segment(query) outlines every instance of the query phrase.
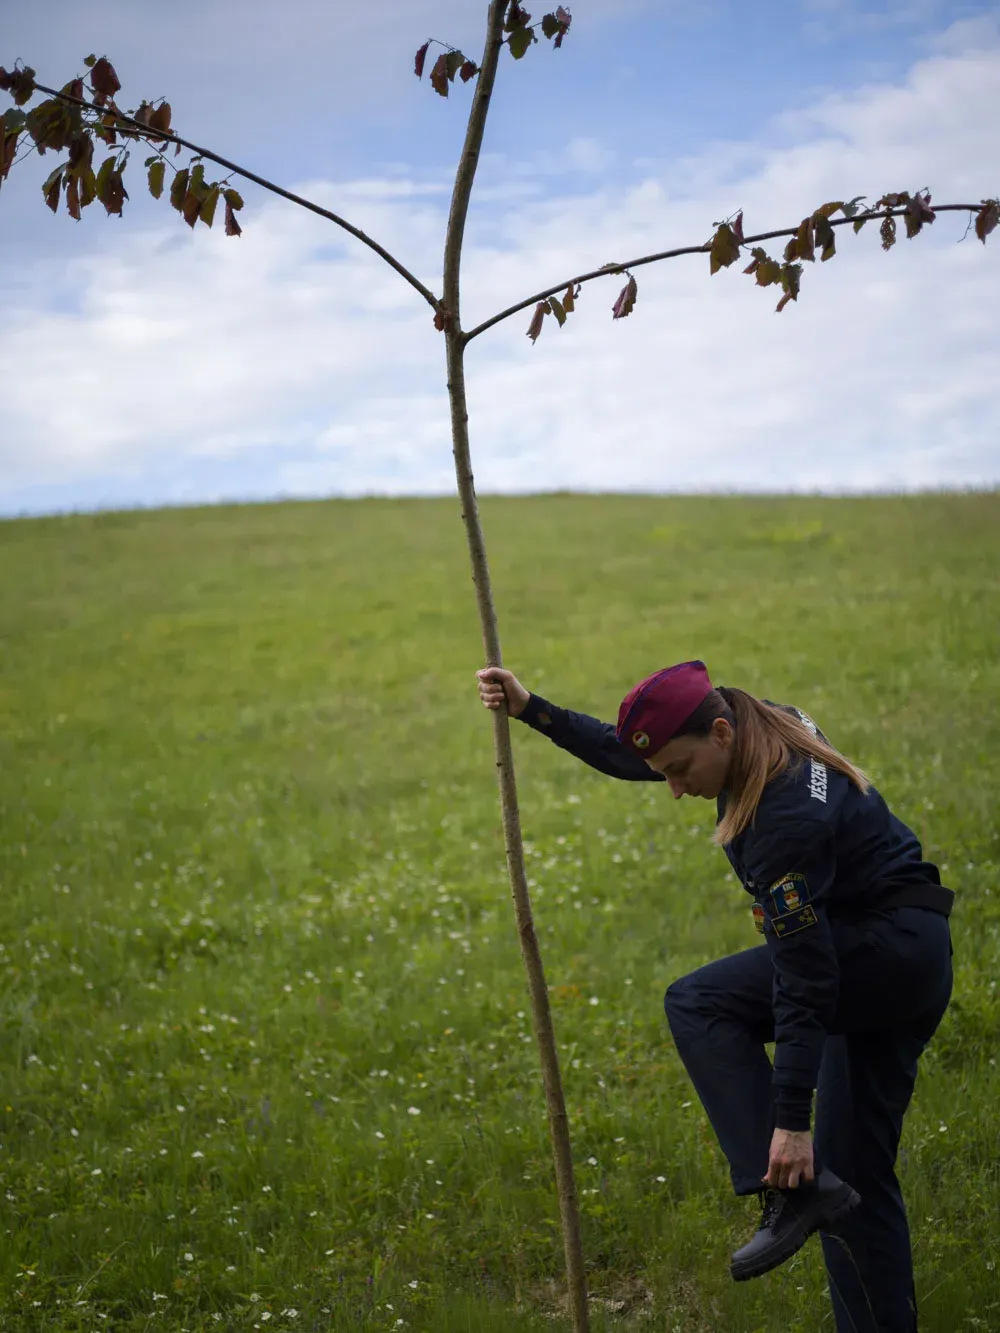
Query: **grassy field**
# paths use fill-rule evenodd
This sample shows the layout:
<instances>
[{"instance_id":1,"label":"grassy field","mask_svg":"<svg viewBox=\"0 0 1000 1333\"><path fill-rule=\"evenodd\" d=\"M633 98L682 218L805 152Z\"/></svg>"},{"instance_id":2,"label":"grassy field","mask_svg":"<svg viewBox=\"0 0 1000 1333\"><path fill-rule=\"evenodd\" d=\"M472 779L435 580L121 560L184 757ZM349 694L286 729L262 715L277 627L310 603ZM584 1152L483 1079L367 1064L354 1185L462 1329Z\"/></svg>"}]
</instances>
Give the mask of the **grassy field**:
<instances>
[{"instance_id":1,"label":"grassy field","mask_svg":"<svg viewBox=\"0 0 1000 1333\"><path fill-rule=\"evenodd\" d=\"M13 1330L406 1329L448 1333L560 1331L561 1258L541 1088L499 837L490 727L473 688L482 650L456 502L370 501L82 516L0 523L0 1184L0 1328ZM635 678L672 661L701 655L717 680L808 708L834 742L865 767L956 888L956 998L923 1067L902 1150L925 1333L1000 1328L1000 1069L1000 706L1000 494L849 501L548 497L483 503L506 660L527 685L559 702L610 718ZM730 1198L723 1163L669 1039L660 1003L669 980L712 957L757 943L745 897L711 840L713 807L600 777L524 728L515 728L533 897L563 1059L597 1329L812 1333L832 1326L816 1241L775 1274L737 1287L727 1277L728 1255L757 1221L750 1203Z\"/></svg>"}]
</instances>

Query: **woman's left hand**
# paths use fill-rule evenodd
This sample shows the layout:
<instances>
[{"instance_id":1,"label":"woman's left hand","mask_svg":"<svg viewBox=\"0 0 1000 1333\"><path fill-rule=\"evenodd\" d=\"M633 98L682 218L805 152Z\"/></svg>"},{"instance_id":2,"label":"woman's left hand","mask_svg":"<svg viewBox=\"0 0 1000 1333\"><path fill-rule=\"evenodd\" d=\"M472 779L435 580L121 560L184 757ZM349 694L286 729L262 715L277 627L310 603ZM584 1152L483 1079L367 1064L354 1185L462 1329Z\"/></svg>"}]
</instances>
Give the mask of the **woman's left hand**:
<instances>
[{"instance_id":1,"label":"woman's left hand","mask_svg":"<svg viewBox=\"0 0 1000 1333\"><path fill-rule=\"evenodd\" d=\"M791 1131L778 1128L774 1130L770 1147L768 1173L763 1179L765 1184L772 1188L793 1189L814 1179L814 1163L812 1137L809 1131Z\"/></svg>"}]
</instances>

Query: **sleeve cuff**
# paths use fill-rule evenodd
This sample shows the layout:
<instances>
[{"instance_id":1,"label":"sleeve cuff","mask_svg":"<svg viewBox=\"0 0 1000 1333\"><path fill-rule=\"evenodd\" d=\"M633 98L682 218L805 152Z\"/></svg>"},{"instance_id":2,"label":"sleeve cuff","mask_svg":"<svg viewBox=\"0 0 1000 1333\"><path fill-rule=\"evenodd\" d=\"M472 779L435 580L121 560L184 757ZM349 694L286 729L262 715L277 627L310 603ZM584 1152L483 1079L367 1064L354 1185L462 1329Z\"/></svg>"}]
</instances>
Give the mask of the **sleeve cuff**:
<instances>
[{"instance_id":1,"label":"sleeve cuff","mask_svg":"<svg viewBox=\"0 0 1000 1333\"><path fill-rule=\"evenodd\" d=\"M792 1132L808 1132L811 1127L811 1118L813 1095L813 1089L787 1087L782 1087L775 1091L775 1127Z\"/></svg>"}]
</instances>

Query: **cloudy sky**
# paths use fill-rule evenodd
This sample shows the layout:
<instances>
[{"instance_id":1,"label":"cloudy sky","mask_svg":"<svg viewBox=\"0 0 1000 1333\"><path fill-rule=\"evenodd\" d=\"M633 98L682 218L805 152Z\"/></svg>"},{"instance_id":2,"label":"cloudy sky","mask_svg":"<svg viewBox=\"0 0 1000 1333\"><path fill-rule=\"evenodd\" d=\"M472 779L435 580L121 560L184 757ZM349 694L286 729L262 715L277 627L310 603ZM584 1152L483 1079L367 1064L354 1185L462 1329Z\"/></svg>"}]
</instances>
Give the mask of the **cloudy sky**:
<instances>
[{"instance_id":1,"label":"cloudy sky","mask_svg":"<svg viewBox=\"0 0 1000 1333\"><path fill-rule=\"evenodd\" d=\"M0 513L317 494L437 494L453 489L442 345L421 298L346 234L284 202L248 186L241 239L185 226L169 208L143 197L138 175L122 220L95 205L79 224L44 209L39 186L54 159L20 163L0 193ZM792 224L825 200L929 187L936 202L969 202L1000 193L1000 13L996 5L920 0L576 0L572 32L559 52L542 43L516 63L504 53L468 235L464 295L466 327L570 273L709 238L715 222L743 208L747 233ZM861 491L1000 484L1000 231L983 248L958 216L943 215L917 239L882 254L875 228L839 231L836 260L806 268L800 302L775 315L775 297L734 268L711 278L703 255L641 269L635 314L614 324L609 316L621 278L588 285L563 330L550 321L534 347L523 314L485 334L469 348L471 429L478 489ZM123 80L122 106L166 94L177 131L317 200L372 233L436 290L450 186L471 89L458 86L446 102L412 76L413 51L432 35L480 56L486 0L178 0L167 10L146 0L51 0L3 14L0 64L23 58L45 83L67 82L90 50L109 55Z\"/></svg>"}]
</instances>

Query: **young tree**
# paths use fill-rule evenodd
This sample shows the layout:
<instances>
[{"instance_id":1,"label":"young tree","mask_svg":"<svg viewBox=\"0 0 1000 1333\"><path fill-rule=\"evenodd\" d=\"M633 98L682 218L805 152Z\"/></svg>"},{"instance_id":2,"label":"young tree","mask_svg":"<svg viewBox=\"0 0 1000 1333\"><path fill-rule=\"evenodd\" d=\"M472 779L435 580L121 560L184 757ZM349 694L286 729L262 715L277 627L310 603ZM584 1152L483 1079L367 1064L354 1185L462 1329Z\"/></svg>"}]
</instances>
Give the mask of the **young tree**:
<instances>
[{"instance_id":1,"label":"young tree","mask_svg":"<svg viewBox=\"0 0 1000 1333\"><path fill-rule=\"evenodd\" d=\"M148 189L156 200L164 195L189 226L213 225L221 203L226 235L238 238L243 198L230 181L237 176L327 219L374 251L425 299L444 342L455 468L488 666L502 666L499 632L472 470L465 377L465 352L472 340L521 311L532 310L527 333L534 344L551 314L560 328L574 311L584 285L614 274L627 278L611 310L615 320L631 315L637 300L636 268L684 255L707 254L710 274L748 258L744 271L760 286L780 288L777 312L798 299L804 263L829 260L836 252L836 228L850 224L855 232L877 220L883 250L894 246L899 218L912 239L942 211L969 213L977 237L984 242L1000 221L1000 199L932 206L929 191L891 191L867 208L863 197L823 203L796 225L746 236L741 212L717 224L708 240L567 276L515 302L467 331L462 326L461 266L466 220L502 49L519 61L542 38L558 50L571 28L571 13L561 5L535 22L519 0L488 0L484 51L478 64L454 48L429 40L416 53L415 74L422 78L430 55L429 85L443 98L459 83L474 83L464 145L458 163L445 238L442 289L438 296L374 239L342 217L175 133L171 105L164 100L123 111L117 101L122 86L109 59L90 55L84 62L86 72L57 89L39 83L31 67L0 68L0 85L15 101L0 120L0 187L14 164L36 153L66 154L41 185L45 204L55 213L62 202L73 219L97 200L111 214L121 215L126 200L125 171L138 144L152 151L145 159ZM508 716L502 709L494 713L494 739L507 861L517 929L526 968L552 1141L572 1318L577 1333L589 1328L584 1263L568 1123L546 983L527 884ZM786 239L780 258L769 254L765 242ZM208 162L222 169L222 178L206 180Z\"/></svg>"}]
</instances>

